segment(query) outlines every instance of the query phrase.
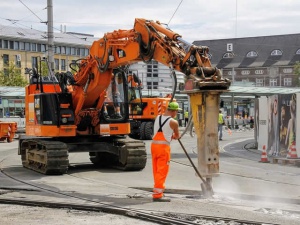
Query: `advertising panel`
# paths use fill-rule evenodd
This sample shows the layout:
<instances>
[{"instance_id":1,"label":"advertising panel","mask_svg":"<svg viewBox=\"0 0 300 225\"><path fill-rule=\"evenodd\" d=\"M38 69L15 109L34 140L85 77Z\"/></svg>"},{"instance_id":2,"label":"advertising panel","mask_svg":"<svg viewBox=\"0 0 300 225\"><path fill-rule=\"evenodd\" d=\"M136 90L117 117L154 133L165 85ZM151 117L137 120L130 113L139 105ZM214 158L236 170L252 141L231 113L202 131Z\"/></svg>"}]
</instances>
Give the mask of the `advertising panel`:
<instances>
[{"instance_id":1,"label":"advertising panel","mask_svg":"<svg viewBox=\"0 0 300 225\"><path fill-rule=\"evenodd\" d=\"M256 120L258 120L258 149L262 150L264 147L264 145L267 150L268 146L268 127L269 123L268 118L269 113L268 107L266 107L268 104L268 100L266 97L262 97L260 98L259 99L259 109L257 109L258 113L257 112Z\"/></svg>"}]
</instances>

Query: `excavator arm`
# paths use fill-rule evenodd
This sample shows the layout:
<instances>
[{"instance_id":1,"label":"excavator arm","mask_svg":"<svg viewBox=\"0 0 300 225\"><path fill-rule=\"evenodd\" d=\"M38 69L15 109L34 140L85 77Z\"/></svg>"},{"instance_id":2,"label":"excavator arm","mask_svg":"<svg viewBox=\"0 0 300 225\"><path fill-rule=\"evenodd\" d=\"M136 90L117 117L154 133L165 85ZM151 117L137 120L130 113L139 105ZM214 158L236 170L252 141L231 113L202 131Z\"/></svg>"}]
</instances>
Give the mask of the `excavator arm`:
<instances>
[{"instance_id":1,"label":"excavator arm","mask_svg":"<svg viewBox=\"0 0 300 225\"><path fill-rule=\"evenodd\" d=\"M106 34L100 39L94 42L90 49L90 55L80 63L78 72L74 75L75 83L72 94L73 96L73 105L76 106L75 115L83 108L95 107L99 110L102 106L104 101L105 91L109 85L112 75L113 69L118 67L135 63L141 61L149 61L153 59L169 67L174 70L184 73L188 79L192 81L189 86L193 89L197 88L202 89L208 88L227 89L230 84L229 80L223 79L220 72L217 68L213 68L208 57L208 47L192 45L183 40L180 35L167 28L159 22L137 18L134 24L134 28L130 30L117 30Z\"/></svg>"}]
</instances>

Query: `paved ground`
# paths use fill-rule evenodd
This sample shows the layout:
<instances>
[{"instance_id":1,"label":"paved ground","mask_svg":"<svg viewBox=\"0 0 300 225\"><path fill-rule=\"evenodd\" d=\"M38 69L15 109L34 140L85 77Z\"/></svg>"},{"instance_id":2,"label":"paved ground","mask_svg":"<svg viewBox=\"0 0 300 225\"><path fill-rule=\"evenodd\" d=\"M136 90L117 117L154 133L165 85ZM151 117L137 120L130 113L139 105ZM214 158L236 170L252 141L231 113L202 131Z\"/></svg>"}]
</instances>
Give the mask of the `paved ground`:
<instances>
[{"instance_id":1,"label":"paved ground","mask_svg":"<svg viewBox=\"0 0 300 225\"><path fill-rule=\"evenodd\" d=\"M250 220L255 218L260 221L277 224L297 225L300 218L298 214L291 212L297 210L299 204L290 204L277 201L270 204L267 198L273 194L278 197L282 194L288 199L300 199L300 183L299 179L290 180L296 176L297 172L294 167L283 167L279 165L261 164L255 160L251 160L226 156L226 152L230 151L244 153L244 142L248 142L254 136L252 131L234 131L230 134L225 131L223 140L220 144L221 151L220 176L212 179L216 194L213 199L204 199L199 197L200 182L193 172L184 173L182 164L188 164L186 159L177 142L172 143L173 157L172 167L167 182L167 195L172 198L171 203L153 203L151 197L151 170L151 165L141 172L127 173L121 173L110 171L91 171L82 167L76 168L76 162L68 175L44 177L25 171L19 166L20 162L19 157L15 157L10 161L11 165L2 165L12 173L32 182L41 185L51 186L65 193L71 193L75 190L83 195L93 195L97 201L114 203L118 205L125 205L133 209L141 209L149 211L176 212L181 213L202 214L214 216L233 217ZM42 224L62 224L66 225L73 224L133 224L140 225L149 223L133 220L129 218L99 213L90 213L73 210L63 210L4 205L0 205L0 224L16 225L21 223L35 225ZM44 200L45 196L14 191L16 192L2 194L1 197L21 199ZM182 140L194 160L196 160L195 153L196 144L194 139L185 135ZM188 186L194 191L194 195L179 194L177 190L182 190ZM56 198L47 196L46 200L62 202L70 201L70 199ZM71 156L72 160L78 158L82 161L81 154ZM1 150L2 155L12 150ZM276 174L272 177L268 176L272 172ZM15 185L7 182L7 187ZM148 150L150 141L145 144ZM287 210L275 211L275 208ZM2 181L0 187L6 185ZM81 204L85 203L75 200Z\"/></svg>"}]
</instances>

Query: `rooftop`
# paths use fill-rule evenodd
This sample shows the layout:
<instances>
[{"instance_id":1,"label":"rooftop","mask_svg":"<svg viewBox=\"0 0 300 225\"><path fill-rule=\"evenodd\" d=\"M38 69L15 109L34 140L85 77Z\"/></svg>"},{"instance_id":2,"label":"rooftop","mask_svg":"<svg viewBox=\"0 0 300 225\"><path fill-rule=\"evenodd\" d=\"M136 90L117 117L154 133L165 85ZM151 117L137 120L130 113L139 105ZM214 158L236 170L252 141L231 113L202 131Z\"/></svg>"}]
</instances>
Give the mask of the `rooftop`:
<instances>
[{"instance_id":1,"label":"rooftop","mask_svg":"<svg viewBox=\"0 0 300 225\"><path fill-rule=\"evenodd\" d=\"M38 42L39 41L42 43L47 43L47 32L33 29L28 29L17 27L9 26L5 26L0 24L0 39L11 39L15 40L17 39L22 40L33 41ZM86 45L90 46L93 42L94 41L99 39L100 38L96 38L92 35L88 34L84 34L72 32L54 32L54 43L61 43L73 45L75 46L80 45Z\"/></svg>"},{"instance_id":2,"label":"rooftop","mask_svg":"<svg viewBox=\"0 0 300 225\"><path fill-rule=\"evenodd\" d=\"M198 46L208 46L212 64L219 68L242 68L261 67L284 66L294 65L296 61L300 61L300 34L288 34L286 35L260 36L258 37L234 38L230 39L208 40L198 40L192 43Z\"/></svg>"}]
</instances>

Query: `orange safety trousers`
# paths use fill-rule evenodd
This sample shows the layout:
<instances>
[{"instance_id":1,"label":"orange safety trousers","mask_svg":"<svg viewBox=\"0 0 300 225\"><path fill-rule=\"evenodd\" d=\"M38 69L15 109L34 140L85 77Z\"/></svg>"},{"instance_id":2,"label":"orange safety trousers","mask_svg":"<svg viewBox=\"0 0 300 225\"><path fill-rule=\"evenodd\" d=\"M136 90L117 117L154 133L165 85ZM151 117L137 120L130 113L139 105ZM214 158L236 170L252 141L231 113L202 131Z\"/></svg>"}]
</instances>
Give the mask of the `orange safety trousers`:
<instances>
[{"instance_id":1,"label":"orange safety trousers","mask_svg":"<svg viewBox=\"0 0 300 225\"><path fill-rule=\"evenodd\" d=\"M162 198L165 187L165 182L169 171L170 155L170 146L168 142L166 140L164 136L163 132L158 131L154 137L153 136L153 141L151 144L152 163L154 182L153 194L153 198Z\"/></svg>"}]
</instances>

